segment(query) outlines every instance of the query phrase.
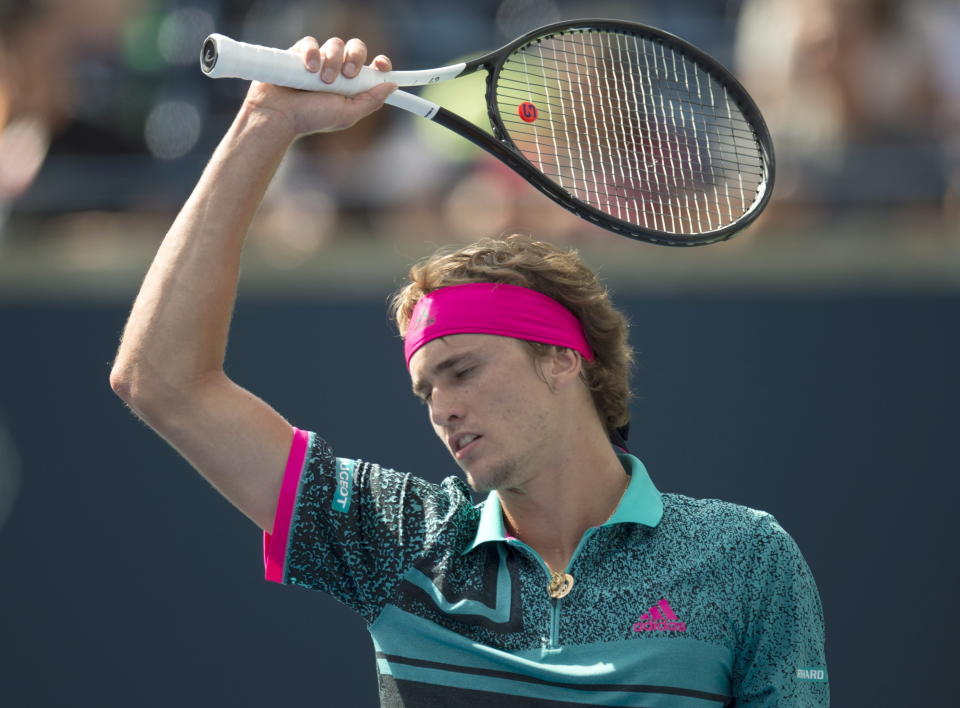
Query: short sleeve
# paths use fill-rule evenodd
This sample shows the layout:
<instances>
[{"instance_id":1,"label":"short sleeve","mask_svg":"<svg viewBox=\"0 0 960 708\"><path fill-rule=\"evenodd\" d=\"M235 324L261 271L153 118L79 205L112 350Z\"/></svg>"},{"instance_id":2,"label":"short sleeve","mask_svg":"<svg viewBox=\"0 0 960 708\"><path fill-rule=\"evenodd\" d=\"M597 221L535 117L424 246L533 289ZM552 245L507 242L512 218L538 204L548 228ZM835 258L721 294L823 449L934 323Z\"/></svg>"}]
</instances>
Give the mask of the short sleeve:
<instances>
[{"instance_id":1,"label":"short sleeve","mask_svg":"<svg viewBox=\"0 0 960 708\"><path fill-rule=\"evenodd\" d=\"M475 520L476 513L464 482L452 476L439 485L365 461L336 457L325 441L313 434L295 430L278 504L273 532L264 538L266 579L326 592L363 615L371 623L389 601L402 576L419 556L438 544L459 544Z\"/></svg>"},{"instance_id":2,"label":"short sleeve","mask_svg":"<svg viewBox=\"0 0 960 708\"><path fill-rule=\"evenodd\" d=\"M753 542L756 560L749 569L745 579L753 590L749 599L747 624L734 663L733 688L736 708L810 708L830 705L824 642L824 621L820 597L812 574L796 543L771 515L761 513L757 526L757 535Z\"/></svg>"}]
</instances>

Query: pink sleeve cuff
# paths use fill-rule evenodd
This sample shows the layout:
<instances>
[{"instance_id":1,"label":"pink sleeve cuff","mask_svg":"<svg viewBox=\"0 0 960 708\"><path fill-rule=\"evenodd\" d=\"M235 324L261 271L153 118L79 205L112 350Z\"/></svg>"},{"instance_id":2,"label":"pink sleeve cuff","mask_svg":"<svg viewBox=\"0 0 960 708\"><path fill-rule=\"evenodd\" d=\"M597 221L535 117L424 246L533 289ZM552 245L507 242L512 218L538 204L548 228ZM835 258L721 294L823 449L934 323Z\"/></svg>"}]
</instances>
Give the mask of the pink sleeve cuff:
<instances>
[{"instance_id":1,"label":"pink sleeve cuff","mask_svg":"<svg viewBox=\"0 0 960 708\"><path fill-rule=\"evenodd\" d=\"M293 438L285 469L275 515L272 533L263 533L263 547L265 576L266 580L280 583L284 582L286 555L290 532L290 527L307 453L310 433L293 428Z\"/></svg>"}]
</instances>

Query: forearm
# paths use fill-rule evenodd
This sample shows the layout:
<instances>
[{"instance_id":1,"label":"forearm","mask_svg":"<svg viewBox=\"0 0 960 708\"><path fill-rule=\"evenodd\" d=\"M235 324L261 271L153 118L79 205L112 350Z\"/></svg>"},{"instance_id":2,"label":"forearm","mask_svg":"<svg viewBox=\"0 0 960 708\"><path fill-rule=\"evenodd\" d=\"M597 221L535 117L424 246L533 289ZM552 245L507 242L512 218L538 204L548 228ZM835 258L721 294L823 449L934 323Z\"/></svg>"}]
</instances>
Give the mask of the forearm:
<instances>
[{"instance_id":1,"label":"forearm","mask_svg":"<svg viewBox=\"0 0 960 708\"><path fill-rule=\"evenodd\" d=\"M270 405L224 376L223 363L239 275L239 265L245 234L267 187L285 153L296 136L345 129L380 107L395 85L383 84L349 98L330 93L299 91L253 82L241 111L211 159L198 184L163 241L135 300L111 374L111 385L130 407L184 456L211 483L263 529L270 532L292 436L290 424ZM358 40L328 39L322 48L309 36L293 46L302 56L306 70L316 72L324 64L336 74L349 67L351 75L364 63L367 48ZM387 72L392 66L382 55L373 61L374 68Z\"/></svg>"},{"instance_id":2,"label":"forearm","mask_svg":"<svg viewBox=\"0 0 960 708\"><path fill-rule=\"evenodd\" d=\"M212 157L199 182L164 239L142 285L128 320L111 377L115 390L128 400L143 397L166 397L179 395L222 369L239 274L239 265L245 234L268 185L295 134L282 115L246 103Z\"/></svg>"}]
</instances>

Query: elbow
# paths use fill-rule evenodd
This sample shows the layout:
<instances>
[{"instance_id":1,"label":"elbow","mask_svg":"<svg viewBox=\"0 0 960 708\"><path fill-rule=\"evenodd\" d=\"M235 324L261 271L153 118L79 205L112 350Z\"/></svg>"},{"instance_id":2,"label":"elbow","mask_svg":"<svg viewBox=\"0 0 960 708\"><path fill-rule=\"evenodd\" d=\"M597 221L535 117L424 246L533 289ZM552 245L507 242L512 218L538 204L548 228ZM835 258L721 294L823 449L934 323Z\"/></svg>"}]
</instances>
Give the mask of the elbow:
<instances>
[{"instance_id":1,"label":"elbow","mask_svg":"<svg viewBox=\"0 0 960 708\"><path fill-rule=\"evenodd\" d=\"M131 378L120 366L115 364L111 370L109 377L109 383L113 392L124 401L129 403L133 388Z\"/></svg>"},{"instance_id":2,"label":"elbow","mask_svg":"<svg viewBox=\"0 0 960 708\"><path fill-rule=\"evenodd\" d=\"M114 366L109 377L110 386L113 391L126 405L129 410L137 417L155 429L162 424L165 412L170 403L159 399L156 388L146 385L144 381L133 372Z\"/></svg>"},{"instance_id":3,"label":"elbow","mask_svg":"<svg viewBox=\"0 0 960 708\"><path fill-rule=\"evenodd\" d=\"M109 383L112 391L132 409L139 413L145 408L151 406L151 401L157 397L156 386L149 386L149 377L145 377L133 366L117 361L112 368L109 377Z\"/></svg>"},{"instance_id":4,"label":"elbow","mask_svg":"<svg viewBox=\"0 0 960 708\"><path fill-rule=\"evenodd\" d=\"M114 365L109 376L109 383L112 390L133 412L142 417L144 410L150 406L150 393L137 378L133 372L124 367Z\"/></svg>"},{"instance_id":5,"label":"elbow","mask_svg":"<svg viewBox=\"0 0 960 708\"><path fill-rule=\"evenodd\" d=\"M149 370L144 371L143 367L125 364L122 360L114 364L109 376L110 387L117 396L124 401L131 410L141 418L149 423L155 420L160 421L187 407L193 406L209 381L209 377L200 377L188 381L177 378L166 377L160 372Z\"/></svg>"},{"instance_id":6,"label":"elbow","mask_svg":"<svg viewBox=\"0 0 960 708\"><path fill-rule=\"evenodd\" d=\"M110 374L109 379L110 386L113 391L124 403L130 412L153 429L158 430L164 425L164 421L169 418L170 402L159 400L157 392L144 384L137 376L121 369L114 367Z\"/></svg>"}]
</instances>

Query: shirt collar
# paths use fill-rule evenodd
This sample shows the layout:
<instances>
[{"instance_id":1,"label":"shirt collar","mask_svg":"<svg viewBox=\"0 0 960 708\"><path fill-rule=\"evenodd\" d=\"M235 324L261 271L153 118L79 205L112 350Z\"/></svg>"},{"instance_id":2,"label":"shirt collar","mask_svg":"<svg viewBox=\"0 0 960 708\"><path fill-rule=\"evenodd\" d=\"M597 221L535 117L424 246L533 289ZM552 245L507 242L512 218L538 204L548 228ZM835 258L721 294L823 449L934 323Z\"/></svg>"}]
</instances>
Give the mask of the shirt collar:
<instances>
[{"instance_id":1,"label":"shirt collar","mask_svg":"<svg viewBox=\"0 0 960 708\"><path fill-rule=\"evenodd\" d=\"M609 526L619 523L635 523L654 528L661 522L663 512L663 504L661 496L641 461L632 455L618 453L618 457L631 478L626 490L613 514L602 526ZM504 523L499 494L494 490L489 493L481 509L479 522L476 534L472 542L462 553L468 553L481 544L492 541L505 542L508 538Z\"/></svg>"}]
</instances>

